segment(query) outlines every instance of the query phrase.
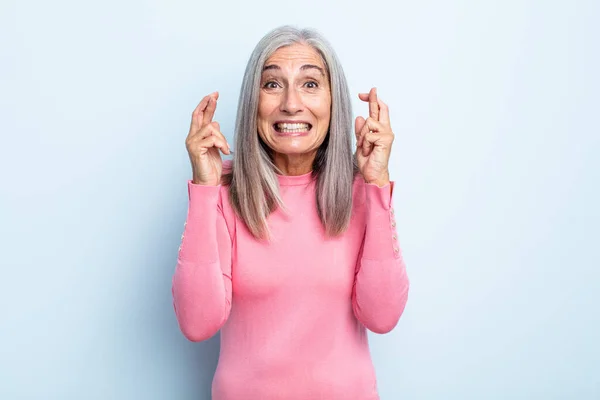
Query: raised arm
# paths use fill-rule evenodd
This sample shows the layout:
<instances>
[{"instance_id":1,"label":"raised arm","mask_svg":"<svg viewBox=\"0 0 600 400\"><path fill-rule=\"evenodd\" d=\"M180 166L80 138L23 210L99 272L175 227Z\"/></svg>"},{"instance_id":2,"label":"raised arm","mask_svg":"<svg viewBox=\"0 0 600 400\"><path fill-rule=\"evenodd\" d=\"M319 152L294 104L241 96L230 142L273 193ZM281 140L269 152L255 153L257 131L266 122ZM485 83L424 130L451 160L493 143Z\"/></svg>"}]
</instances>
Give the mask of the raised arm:
<instances>
[{"instance_id":1,"label":"raised arm","mask_svg":"<svg viewBox=\"0 0 600 400\"><path fill-rule=\"evenodd\" d=\"M397 323L406 305L409 287L409 283L397 236L393 206L393 184L390 180L388 167L392 144L395 136L391 129L388 106L377 95L376 88L372 88L368 93L359 93L359 98L369 104L369 116L366 120L360 116L356 118L355 127L357 142L356 160L365 183L364 188L366 215L365 234L358 262L352 296L353 309L356 316L367 328L374 332L381 333L389 332Z\"/></svg>"},{"instance_id":2,"label":"raised arm","mask_svg":"<svg viewBox=\"0 0 600 400\"><path fill-rule=\"evenodd\" d=\"M191 341L199 341L211 338L223 325L230 314L232 296L231 267L231 254L232 242L224 214L220 182L223 166L219 151L230 155L229 146L224 136L219 130L219 124L212 121L218 97L218 91L204 97L193 112L190 130L186 140L186 146L192 166L193 179L188 181L188 211L175 271L172 281L173 304L179 325L184 335Z\"/></svg>"}]
</instances>

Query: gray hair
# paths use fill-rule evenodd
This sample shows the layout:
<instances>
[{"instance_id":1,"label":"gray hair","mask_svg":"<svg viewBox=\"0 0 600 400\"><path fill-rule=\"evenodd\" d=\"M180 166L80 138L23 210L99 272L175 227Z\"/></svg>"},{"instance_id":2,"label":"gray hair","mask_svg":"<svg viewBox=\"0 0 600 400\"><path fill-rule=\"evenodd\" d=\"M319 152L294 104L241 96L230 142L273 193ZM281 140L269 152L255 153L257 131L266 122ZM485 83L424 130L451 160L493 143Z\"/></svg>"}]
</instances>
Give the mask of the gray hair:
<instances>
[{"instance_id":1,"label":"gray hair","mask_svg":"<svg viewBox=\"0 0 600 400\"><path fill-rule=\"evenodd\" d=\"M318 215L329 237L341 235L348 227L351 216L353 180L358 171L352 151L352 111L348 85L341 65L331 45L317 31L310 29L299 29L286 25L272 30L261 39L250 56L243 79L239 98L235 129L235 153L231 169L224 172L222 184L228 185L230 201L236 213L245 223L250 232L258 239L270 238L270 233L266 218L279 207L286 210L280 195L276 173L280 172L272 161L269 148L259 137L257 129L257 119L260 85L263 67L268 59L277 49L297 43L307 44L317 50L325 64L331 88L331 115L329 129L323 142L317 151L313 166L312 175L316 180L316 201Z\"/></svg>"}]
</instances>

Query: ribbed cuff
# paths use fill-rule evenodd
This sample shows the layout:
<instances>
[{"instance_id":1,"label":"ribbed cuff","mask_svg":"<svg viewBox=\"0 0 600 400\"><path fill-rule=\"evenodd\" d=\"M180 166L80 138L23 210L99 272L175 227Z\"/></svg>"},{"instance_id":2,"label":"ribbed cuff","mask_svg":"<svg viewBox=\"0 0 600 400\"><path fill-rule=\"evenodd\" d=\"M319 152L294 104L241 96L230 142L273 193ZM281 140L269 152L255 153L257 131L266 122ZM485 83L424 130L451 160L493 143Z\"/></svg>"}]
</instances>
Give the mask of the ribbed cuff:
<instances>
[{"instance_id":1,"label":"ribbed cuff","mask_svg":"<svg viewBox=\"0 0 600 400\"><path fill-rule=\"evenodd\" d=\"M221 185L214 186L194 184L192 180L188 180L188 197L189 203L188 214L188 218L204 218L212 213L213 211L216 213L220 195Z\"/></svg>"},{"instance_id":2,"label":"ribbed cuff","mask_svg":"<svg viewBox=\"0 0 600 400\"><path fill-rule=\"evenodd\" d=\"M220 186L211 186L194 184L191 180L188 180L188 211L183 233L181 245L179 249L179 254L180 258L190 260L194 262L214 262L218 260L218 253L216 224L219 211L218 210L220 198Z\"/></svg>"}]
</instances>

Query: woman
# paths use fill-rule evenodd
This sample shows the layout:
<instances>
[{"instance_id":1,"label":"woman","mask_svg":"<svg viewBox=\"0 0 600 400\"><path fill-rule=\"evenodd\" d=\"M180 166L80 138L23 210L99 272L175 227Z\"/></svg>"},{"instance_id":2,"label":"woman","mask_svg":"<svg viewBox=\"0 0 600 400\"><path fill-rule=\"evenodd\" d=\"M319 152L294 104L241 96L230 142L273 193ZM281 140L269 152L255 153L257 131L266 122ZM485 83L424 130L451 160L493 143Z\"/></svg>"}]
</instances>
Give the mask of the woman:
<instances>
[{"instance_id":1,"label":"woman","mask_svg":"<svg viewBox=\"0 0 600 400\"><path fill-rule=\"evenodd\" d=\"M176 318L183 333L191 342L208 339L221 329L221 351L212 386L214 400L326 399L331 400L378 400L376 380L365 329L384 334L396 326L407 300L409 284L397 239L392 202L393 183L389 179L388 164L393 138L387 107L378 97L374 88L358 97L369 104L369 117L355 120L356 152L351 149L352 113L349 92L342 68L332 48L317 32L284 26L269 32L254 49L244 75L238 107L234 161L222 163L220 153L233 154L216 121L212 121L219 93L205 96L194 111L186 146L191 159L193 178L188 181L189 207L172 286Z\"/></svg>"}]
</instances>

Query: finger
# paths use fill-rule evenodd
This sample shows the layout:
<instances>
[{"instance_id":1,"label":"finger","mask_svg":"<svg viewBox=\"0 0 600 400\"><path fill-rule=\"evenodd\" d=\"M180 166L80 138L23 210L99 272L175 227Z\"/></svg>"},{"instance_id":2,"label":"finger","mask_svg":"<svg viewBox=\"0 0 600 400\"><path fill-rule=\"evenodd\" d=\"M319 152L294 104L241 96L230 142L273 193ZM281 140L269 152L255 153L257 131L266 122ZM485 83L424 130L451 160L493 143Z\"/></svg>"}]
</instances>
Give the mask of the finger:
<instances>
[{"instance_id":1,"label":"finger","mask_svg":"<svg viewBox=\"0 0 600 400\"><path fill-rule=\"evenodd\" d=\"M362 144L361 145L360 149L362 153L362 155L366 157L367 156L369 155L373 146L372 142L373 142L374 138L373 137L373 133L367 131L363 136Z\"/></svg>"},{"instance_id":2,"label":"finger","mask_svg":"<svg viewBox=\"0 0 600 400\"><path fill-rule=\"evenodd\" d=\"M220 129L220 125L218 122L214 121L207 126L208 133L205 137L214 136L218 138L220 140L225 142L227 149L227 154L230 154L231 150L230 151L230 146L226 138Z\"/></svg>"},{"instance_id":3,"label":"finger","mask_svg":"<svg viewBox=\"0 0 600 400\"><path fill-rule=\"evenodd\" d=\"M220 139L225 142L227 149L227 154L230 154L231 152L230 146L226 138L222 132L221 132L219 123L215 121L214 120L211 124L214 128L212 132L213 134L214 135Z\"/></svg>"},{"instance_id":4,"label":"finger","mask_svg":"<svg viewBox=\"0 0 600 400\"><path fill-rule=\"evenodd\" d=\"M369 103L369 116L375 120L379 121L379 105L377 101L377 95L376 88L374 87L370 90L368 99Z\"/></svg>"},{"instance_id":5,"label":"finger","mask_svg":"<svg viewBox=\"0 0 600 400\"><path fill-rule=\"evenodd\" d=\"M364 120L364 118L360 117L362 121L362 125L359 132L357 140L357 147L359 147L360 148L363 144L364 136L369 129L368 130L367 120Z\"/></svg>"},{"instance_id":6,"label":"finger","mask_svg":"<svg viewBox=\"0 0 600 400\"><path fill-rule=\"evenodd\" d=\"M389 126L390 124L389 113L389 109L386 103L385 103L380 99L378 99L379 107L380 108L379 121L380 122Z\"/></svg>"},{"instance_id":7,"label":"finger","mask_svg":"<svg viewBox=\"0 0 600 400\"><path fill-rule=\"evenodd\" d=\"M220 130L220 125L217 121L213 121L200 130L197 136L198 136L198 140L201 140L210 136L213 135L225 137Z\"/></svg>"},{"instance_id":8,"label":"finger","mask_svg":"<svg viewBox=\"0 0 600 400\"><path fill-rule=\"evenodd\" d=\"M197 132L202 128L202 121L203 113L207 105L210 95L203 97L202 99L194 110L192 114L192 118L191 123L190 130L189 134L191 135Z\"/></svg>"},{"instance_id":9,"label":"finger","mask_svg":"<svg viewBox=\"0 0 600 400\"><path fill-rule=\"evenodd\" d=\"M209 125L207 124L211 123L216 109L218 96L218 92L214 92L209 95L209 97L208 104L207 104L205 112L203 113L202 126Z\"/></svg>"},{"instance_id":10,"label":"finger","mask_svg":"<svg viewBox=\"0 0 600 400\"><path fill-rule=\"evenodd\" d=\"M218 124L219 123L215 121L205 126L204 126L198 131L194 134L190 135L192 136L196 136L195 140L200 140L212 135L212 131L216 129L216 130L220 130L220 128Z\"/></svg>"},{"instance_id":11,"label":"finger","mask_svg":"<svg viewBox=\"0 0 600 400\"><path fill-rule=\"evenodd\" d=\"M377 95L377 100L379 108L379 121L385 123L389 125L390 124L389 113L389 108L386 103L384 103ZM369 93L359 93L359 99L366 102L369 102Z\"/></svg>"},{"instance_id":12,"label":"finger","mask_svg":"<svg viewBox=\"0 0 600 400\"><path fill-rule=\"evenodd\" d=\"M364 147L369 145L366 143L365 138L367 134L368 134L370 130L369 125L372 120L369 116L365 121L362 128L360 133L360 137L358 143L358 147L360 150L363 156L364 156L368 155L368 151Z\"/></svg>"},{"instance_id":13,"label":"finger","mask_svg":"<svg viewBox=\"0 0 600 400\"><path fill-rule=\"evenodd\" d=\"M369 131L381 132L386 130L386 129L381 122L377 121L370 117L366 119L366 120L362 117L357 117L354 125L354 129L360 133L357 133L356 145L361 147L364 134ZM361 119L362 126L359 131L358 130L358 119Z\"/></svg>"},{"instance_id":14,"label":"finger","mask_svg":"<svg viewBox=\"0 0 600 400\"><path fill-rule=\"evenodd\" d=\"M372 132L378 133L379 132L384 131L384 128L380 122L375 120L370 117L365 120L365 121L360 133L360 137L358 140L358 145L361 146L363 145L364 138L367 133Z\"/></svg>"},{"instance_id":15,"label":"finger","mask_svg":"<svg viewBox=\"0 0 600 400\"><path fill-rule=\"evenodd\" d=\"M355 137L356 135L357 144L360 137L361 132L365 123L365 119L361 116L358 116L355 120Z\"/></svg>"},{"instance_id":16,"label":"finger","mask_svg":"<svg viewBox=\"0 0 600 400\"><path fill-rule=\"evenodd\" d=\"M381 122L370 117L365 120L365 123L367 130L378 132L384 130L386 130L385 129Z\"/></svg>"},{"instance_id":17,"label":"finger","mask_svg":"<svg viewBox=\"0 0 600 400\"><path fill-rule=\"evenodd\" d=\"M382 137L375 132L368 132L364 135L363 142L363 143L361 147L363 156L368 156L371 152L372 150L375 146L375 144L382 140Z\"/></svg>"},{"instance_id":18,"label":"finger","mask_svg":"<svg viewBox=\"0 0 600 400\"><path fill-rule=\"evenodd\" d=\"M212 135L205 138L198 143L198 145L204 148L208 151L212 148L218 148L224 154L230 155L229 147L224 137L216 135Z\"/></svg>"}]
</instances>

